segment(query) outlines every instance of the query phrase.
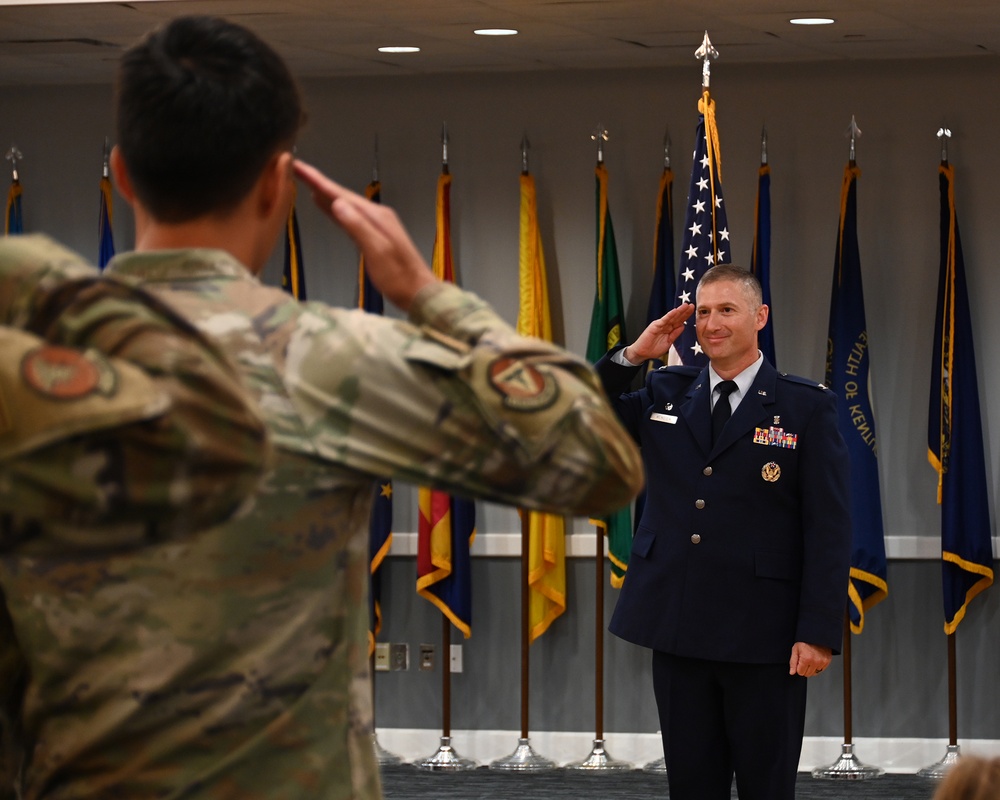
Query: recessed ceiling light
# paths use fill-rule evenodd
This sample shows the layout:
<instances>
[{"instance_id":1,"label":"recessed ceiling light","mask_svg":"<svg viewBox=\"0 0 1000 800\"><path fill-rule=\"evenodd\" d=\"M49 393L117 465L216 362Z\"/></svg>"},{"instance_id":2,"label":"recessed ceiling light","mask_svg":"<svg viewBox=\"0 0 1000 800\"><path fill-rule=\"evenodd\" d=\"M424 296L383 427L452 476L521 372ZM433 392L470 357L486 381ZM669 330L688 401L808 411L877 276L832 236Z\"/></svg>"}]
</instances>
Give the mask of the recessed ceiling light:
<instances>
[{"instance_id":1,"label":"recessed ceiling light","mask_svg":"<svg viewBox=\"0 0 1000 800\"><path fill-rule=\"evenodd\" d=\"M413 53L420 52L420 48L413 46L384 46L378 48L378 51L384 53Z\"/></svg>"},{"instance_id":2,"label":"recessed ceiling light","mask_svg":"<svg viewBox=\"0 0 1000 800\"><path fill-rule=\"evenodd\" d=\"M815 17L817 18L794 18L789 20L790 24L801 25L822 25L833 24L836 20L829 18Z\"/></svg>"},{"instance_id":3,"label":"recessed ceiling light","mask_svg":"<svg viewBox=\"0 0 1000 800\"><path fill-rule=\"evenodd\" d=\"M474 34L485 36L506 36L517 35L518 31L514 29L504 28L485 28L474 30Z\"/></svg>"}]
</instances>

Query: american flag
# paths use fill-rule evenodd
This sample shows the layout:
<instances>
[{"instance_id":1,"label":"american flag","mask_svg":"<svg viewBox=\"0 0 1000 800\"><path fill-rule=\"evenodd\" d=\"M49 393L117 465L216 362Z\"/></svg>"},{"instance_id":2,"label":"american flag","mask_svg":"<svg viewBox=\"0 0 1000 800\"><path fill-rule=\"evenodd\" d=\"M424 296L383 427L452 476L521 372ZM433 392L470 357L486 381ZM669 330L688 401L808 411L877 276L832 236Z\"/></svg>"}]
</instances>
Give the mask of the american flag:
<instances>
[{"instance_id":1,"label":"american flag","mask_svg":"<svg viewBox=\"0 0 1000 800\"><path fill-rule=\"evenodd\" d=\"M731 263L731 248L721 183L721 164L718 133L715 122L715 104L706 90L699 104L700 119L696 132L696 140L679 264L676 305L695 302L695 290L702 275L717 263ZM697 341L695 330L695 317L688 318L684 331L674 344L671 353L671 362L704 367L708 361Z\"/></svg>"}]
</instances>

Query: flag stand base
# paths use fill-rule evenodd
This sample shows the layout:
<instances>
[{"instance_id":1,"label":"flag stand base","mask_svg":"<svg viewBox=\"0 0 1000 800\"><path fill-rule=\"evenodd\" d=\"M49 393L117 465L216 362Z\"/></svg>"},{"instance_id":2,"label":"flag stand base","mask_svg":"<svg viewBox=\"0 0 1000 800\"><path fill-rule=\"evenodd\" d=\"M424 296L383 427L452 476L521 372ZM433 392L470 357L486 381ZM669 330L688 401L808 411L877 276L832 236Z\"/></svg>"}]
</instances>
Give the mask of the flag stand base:
<instances>
[{"instance_id":1,"label":"flag stand base","mask_svg":"<svg viewBox=\"0 0 1000 800\"><path fill-rule=\"evenodd\" d=\"M424 770L447 771L456 771L474 769L478 766L475 761L459 756L451 746L451 737L441 736L439 749L434 755L416 763L417 767Z\"/></svg>"},{"instance_id":2,"label":"flag stand base","mask_svg":"<svg viewBox=\"0 0 1000 800\"><path fill-rule=\"evenodd\" d=\"M924 778L928 778L938 780L942 779L948 771L952 767L960 760L960 745L948 745L946 753L942 759L936 763L918 770L917 775Z\"/></svg>"},{"instance_id":3,"label":"flag stand base","mask_svg":"<svg viewBox=\"0 0 1000 800\"><path fill-rule=\"evenodd\" d=\"M402 758L397 755L386 750L381 746L377 738L377 734L373 734L373 743L376 755L377 763L381 766L392 766L404 763Z\"/></svg>"},{"instance_id":4,"label":"flag stand base","mask_svg":"<svg viewBox=\"0 0 1000 800\"><path fill-rule=\"evenodd\" d=\"M519 738L517 747L511 755L497 759L489 764L489 768L493 770L525 772L537 772L550 770L556 767L556 763L547 758L536 753L531 747L528 738Z\"/></svg>"},{"instance_id":5,"label":"flag stand base","mask_svg":"<svg viewBox=\"0 0 1000 800\"><path fill-rule=\"evenodd\" d=\"M613 759L606 751L604 747L605 740L596 738L593 742L593 749L587 758L579 762L574 762L566 765L566 769L597 771L630 770L634 767L628 762Z\"/></svg>"},{"instance_id":6,"label":"flag stand base","mask_svg":"<svg viewBox=\"0 0 1000 800\"><path fill-rule=\"evenodd\" d=\"M666 774L667 770L666 766L665 757L660 757L660 758L649 762L642 767L642 771L648 773Z\"/></svg>"},{"instance_id":7,"label":"flag stand base","mask_svg":"<svg viewBox=\"0 0 1000 800\"><path fill-rule=\"evenodd\" d=\"M877 778L884 774L885 770L879 767L865 765L857 759L853 752L854 744L843 743L841 756L834 763L828 766L815 768L811 774L814 779L831 780L868 780Z\"/></svg>"}]
</instances>

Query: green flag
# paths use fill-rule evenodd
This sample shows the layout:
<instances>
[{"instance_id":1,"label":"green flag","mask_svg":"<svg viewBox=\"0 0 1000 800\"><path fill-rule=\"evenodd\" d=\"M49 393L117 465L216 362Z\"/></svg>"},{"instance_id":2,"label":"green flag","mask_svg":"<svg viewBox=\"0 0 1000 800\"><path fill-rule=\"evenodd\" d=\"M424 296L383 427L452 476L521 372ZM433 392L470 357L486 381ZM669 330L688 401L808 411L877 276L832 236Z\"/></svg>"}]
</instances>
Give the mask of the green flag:
<instances>
[{"instance_id":1,"label":"green flag","mask_svg":"<svg viewBox=\"0 0 1000 800\"><path fill-rule=\"evenodd\" d=\"M596 168L597 210L597 266L596 289L586 355L589 362L597 362L611 348L625 341L625 322L617 254L611 217L608 209L607 194L608 173L603 163L599 163ZM609 558L611 562L611 585L617 589L622 585L631 548L632 531L630 507L626 506L607 517L590 521L603 530L608 539Z\"/></svg>"}]
</instances>

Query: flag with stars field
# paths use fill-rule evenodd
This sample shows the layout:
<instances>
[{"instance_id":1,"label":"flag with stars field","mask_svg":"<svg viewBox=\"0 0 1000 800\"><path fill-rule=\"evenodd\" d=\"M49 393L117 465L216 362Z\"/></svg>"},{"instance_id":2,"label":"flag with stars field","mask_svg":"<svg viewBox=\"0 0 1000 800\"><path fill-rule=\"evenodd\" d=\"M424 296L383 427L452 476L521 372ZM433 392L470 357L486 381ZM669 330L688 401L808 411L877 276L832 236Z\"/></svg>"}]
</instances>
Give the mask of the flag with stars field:
<instances>
[{"instance_id":1,"label":"flag with stars field","mask_svg":"<svg viewBox=\"0 0 1000 800\"><path fill-rule=\"evenodd\" d=\"M695 302L697 284L704 273L716 264L732 262L728 227L722 191L720 144L715 115L715 103L706 89L698 105L700 117L696 132L696 140L680 255L676 305ZM703 367L709 362L697 341L694 315L686 322L684 331L672 346L670 362Z\"/></svg>"}]
</instances>

